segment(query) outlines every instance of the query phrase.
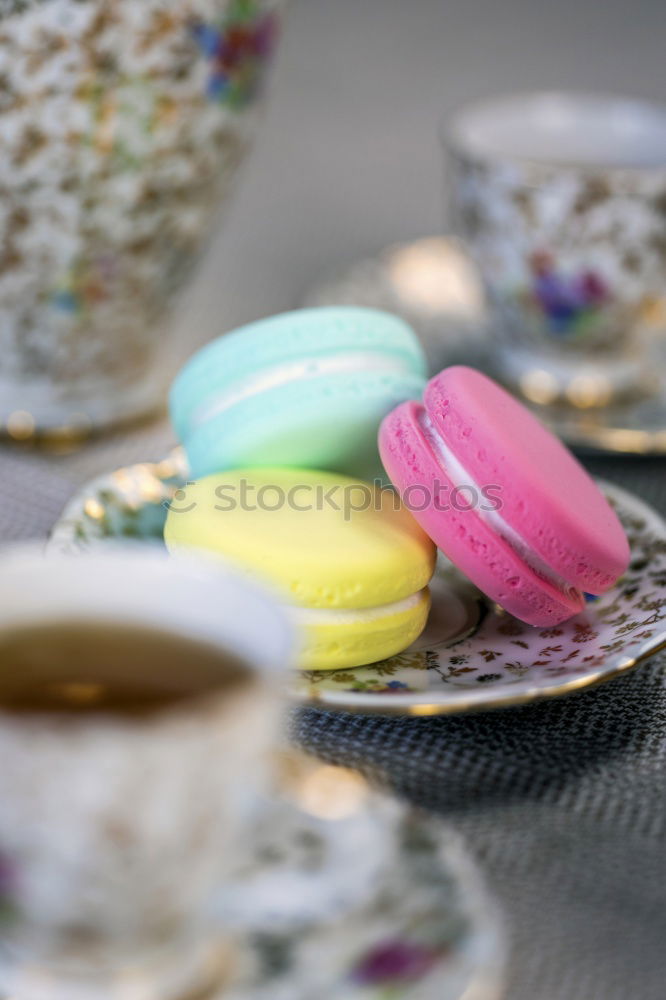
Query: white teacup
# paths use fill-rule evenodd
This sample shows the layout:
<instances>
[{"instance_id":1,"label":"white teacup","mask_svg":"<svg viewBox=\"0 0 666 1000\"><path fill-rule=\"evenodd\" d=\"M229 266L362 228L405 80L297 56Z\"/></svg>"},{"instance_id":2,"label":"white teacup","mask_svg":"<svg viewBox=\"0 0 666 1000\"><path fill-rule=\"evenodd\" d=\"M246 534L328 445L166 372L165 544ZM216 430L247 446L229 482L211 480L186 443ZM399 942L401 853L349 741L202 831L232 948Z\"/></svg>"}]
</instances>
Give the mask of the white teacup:
<instances>
[{"instance_id":1,"label":"white teacup","mask_svg":"<svg viewBox=\"0 0 666 1000\"><path fill-rule=\"evenodd\" d=\"M291 631L278 607L260 591L223 567L131 550L70 558L17 551L0 558L0 672L18 663L21 671L0 687L0 995L33 1000L173 1000L202 987L219 972L218 933L208 909L236 857L235 849L250 819L253 794L261 785L281 706L276 688L291 657ZM135 662L124 657L114 672L113 649L137 636ZM163 675L148 669L156 655L158 636L161 651L168 650ZM61 648L66 648L72 674L63 677ZM93 633L108 643L91 658ZM23 686L24 659L34 676ZM181 672L180 650L188 656Z\"/></svg>"},{"instance_id":2,"label":"white teacup","mask_svg":"<svg viewBox=\"0 0 666 1000\"><path fill-rule=\"evenodd\" d=\"M607 95L556 92L519 94L492 98L461 110L450 120L447 131L453 223L479 266L486 287L496 348L495 361L501 375L534 404L566 403L581 408L603 406L617 398L647 391L651 384L650 348L655 328L664 318L663 301L666 273L666 106Z\"/></svg>"}]
</instances>

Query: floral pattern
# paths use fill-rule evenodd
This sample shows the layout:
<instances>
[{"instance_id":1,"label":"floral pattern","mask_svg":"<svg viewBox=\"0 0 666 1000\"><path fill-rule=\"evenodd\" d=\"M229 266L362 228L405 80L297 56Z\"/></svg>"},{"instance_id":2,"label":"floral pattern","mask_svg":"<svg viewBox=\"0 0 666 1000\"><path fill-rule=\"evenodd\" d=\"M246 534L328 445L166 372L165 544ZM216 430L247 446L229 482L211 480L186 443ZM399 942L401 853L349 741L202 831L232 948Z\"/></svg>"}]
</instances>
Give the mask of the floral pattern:
<instances>
[{"instance_id":1,"label":"floral pattern","mask_svg":"<svg viewBox=\"0 0 666 1000\"><path fill-rule=\"evenodd\" d=\"M585 336L590 326L602 316L604 308L611 298L611 291L603 278L595 270L585 269L570 276L559 272L553 256L548 251L536 251L529 256L528 262L533 284L522 295L525 308L534 311L543 318L553 336L564 338Z\"/></svg>"},{"instance_id":2,"label":"floral pattern","mask_svg":"<svg viewBox=\"0 0 666 1000\"><path fill-rule=\"evenodd\" d=\"M666 526L656 513L632 495L609 484L601 484L627 530L633 556L627 572L603 597L589 599L583 612L558 627L536 628L522 623L488 601L449 564L443 561L433 582L433 613L424 634L405 652L369 666L335 671L300 671L291 687L294 699L340 709L388 713L453 712L517 702L560 693L612 677L666 645ZM157 465L140 465L98 478L70 503L53 532L50 544L60 550L84 551L111 538L144 538L161 544L165 512L163 503L172 497L182 478L182 456L176 452L171 459ZM455 606L459 610L445 619L438 612Z\"/></svg>"},{"instance_id":3,"label":"floral pattern","mask_svg":"<svg viewBox=\"0 0 666 1000\"><path fill-rule=\"evenodd\" d=\"M666 172L660 169L582 169L568 164L480 158L458 150L452 157L453 204L456 228L481 268L494 315L494 330L504 338L505 352L531 348L537 357L552 348L572 353L572 363L586 352L597 358L600 352L617 356L629 347L636 349L635 337L662 295L666 270L666 242L664 235Z\"/></svg>"},{"instance_id":4,"label":"floral pattern","mask_svg":"<svg viewBox=\"0 0 666 1000\"><path fill-rule=\"evenodd\" d=\"M195 21L192 27L192 33L209 64L210 70L206 90L210 99L234 109L240 109L257 96L261 89L266 66L275 44L278 28L278 21L274 11L267 11L254 0L235 0L220 24Z\"/></svg>"},{"instance_id":5,"label":"floral pattern","mask_svg":"<svg viewBox=\"0 0 666 1000\"><path fill-rule=\"evenodd\" d=\"M275 752L263 792L252 801L253 821L235 851L206 928L233 940L233 969L222 990L225 1000L381 1000L458 1000L463 991L492 985L486 1000L497 1000L506 948L499 915L464 847L440 821L373 790L357 772L328 765L290 749ZM182 862L171 866L167 880L144 875L140 837L155 829L154 808L161 815L162 792L138 811L144 815L136 830L126 816L92 810L82 866L72 868L71 841L60 829L53 842L53 824L36 824L31 851L0 853L0 930L3 934L0 974L8 995L24 996L46 974L62 997L86 990L93 996L100 967L107 969L111 993L113 968L122 969L115 986L123 993L126 946L121 930L126 926L127 850L131 850L133 879L138 876L150 899L141 898L133 942L139 958L143 947L152 957L157 932L161 943L166 928L154 923L156 897L172 921L187 898L181 878L195 849L195 886L207 885L218 869L207 861L199 868L200 854L219 844L219 818L213 818L213 835L201 837L214 815L198 795L184 829L166 837ZM170 746L180 761L183 739L195 739L205 727L193 720L191 734L178 723L165 731L155 753L144 759L182 787L192 786L163 756ZM165 995L180 972L179 949L165 936L166 951L154 979L145 979L156 995ZM35 792L33 772L20 814L29 817L53 799ZM43 871L34 870L35 843L55 862L45 897ZM92 935L81 935L80 908L106 917L90 923ZM73 808L79 832L81 817L90 806L85 798ZM108 734L101 729L92 745L108 747ZM321 803L338 805L335 817L321 813ZM80 754L81 743L76 739L62 759ZM207 737L195 751L197 759L206 759ZM19 739L34 742L34 733L24 730ZM82 886L83 897L73 902L67 884L76 896ZM107 870L100 872L99 857L105 856ZM24 882L17 877L21 866L27 866ZM23 955L42 956L25 965ZM229 727L212 725L217 734ZM29 914L38 916L32 928Z\"/></svg>"},{"instance_id":6,"label":"floral pattern","mask_svg":"<svg viewBox=\"0 0 666 1000\"><path fill-rule=\"evenodd\" d=\"M357 810L342 820L323 822L279 801L265 807L261 825L266 833L257 834L238 870L238 898L251 897L246 911L234 911L234 883L230 888L232 901L225 919L242 930L238 975L228 988L229 1000L311 1000L316 996L337 1000L458 1000L466 989L472 994L483 983L483 1000L499 1000L504 945L495 910L465 852L440 822L377 796L366 797ZM341 851L341 839L350 844L372 843L372 857L359 850ZM317 888L314 909L307 902L313 881ZM309 787L321 765L313 761ZM273 886L279 885L281 902L277 902Z\"/></svg>"},{"instance_id":7,"label":"floral pattern","mask_svg":"<svg viewBox=\"0 0 666 1000\"><path fill-rule=\"evenodd\" d=\"M360 985L381 985L388 986L416 982L425 976L437 962L438 954L433 949L400 940L392 940L382 943L365 955L361 961L353 971L351 977L352 981Z\"/></svg>"},{"instance_id":8,"label":"floral pattern","mask_svg":"<svg viewBox=\"0 0 666 1000\"><path fill-rule=\"evenodd\" d=\"M74 416L92 426L128 419L157 406L186 344L167 363L164 340L168 314L177 293L190 278L254 131L256 107L276 37L281 0L58 0L18 0L11 6L0 4L0 124L4 152L0 170L0 423L11 429L12 413L27 412L36 431L67 428Z\"/></svg>"}]
</instances>

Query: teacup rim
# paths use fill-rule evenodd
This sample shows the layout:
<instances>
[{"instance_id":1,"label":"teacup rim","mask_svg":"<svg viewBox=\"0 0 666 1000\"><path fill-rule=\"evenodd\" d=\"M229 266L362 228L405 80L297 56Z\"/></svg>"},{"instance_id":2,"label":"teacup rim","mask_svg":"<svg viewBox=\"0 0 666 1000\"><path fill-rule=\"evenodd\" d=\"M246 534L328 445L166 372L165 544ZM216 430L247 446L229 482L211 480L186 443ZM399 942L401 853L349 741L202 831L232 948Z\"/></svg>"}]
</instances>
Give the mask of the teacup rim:
<instances>
[{"instance_id":1,"label":"teacup rim","mask_svg":"<svg viewBox=\"0 0 666 1000\"><path fill-rule=\"evenodd\" d=\"M148 628L213 646L239 658L247 666L248 674L277 687L293 663L296 646L293 626L276 597L270 591L245 578L232 564L197 553L171 556L159 548L129 543L111 544L102 551L86 554L48 553L39 544L13 544L2 549L0 559L0 630L71 622ZM202 702L199 692L178 702L183 711ZM222 598L228 603L228 613L220 616L219 609ZM58 576L43 573L50 568ZM53 590L54 578L60 586Z\"/></svg>"},{"instance_id":2,"label":"teacup rim","mask_svg":"<svg viewBox=\"0 0 666 1000\"><path fill-rule=\"evenodd\" d=\"M556 172L574 172L582 176L591 175L649 177L666 177L666 156L663 163L654 164L616 163L599 161L595 162L576 158L562 159L489 149L469 141L461 133L461 122L473 114L518 102L532 104L536 102L556 100L568 103L598 102L636 107L654 114L663 115L666 124L666 103L655 99L603 90L585 89L546 88L542 89L509 90L483 96L459 104L445 115L440 126L440 139L446 152L454 156L489 165L511 164Z\"/></svg>"}]
</instances>

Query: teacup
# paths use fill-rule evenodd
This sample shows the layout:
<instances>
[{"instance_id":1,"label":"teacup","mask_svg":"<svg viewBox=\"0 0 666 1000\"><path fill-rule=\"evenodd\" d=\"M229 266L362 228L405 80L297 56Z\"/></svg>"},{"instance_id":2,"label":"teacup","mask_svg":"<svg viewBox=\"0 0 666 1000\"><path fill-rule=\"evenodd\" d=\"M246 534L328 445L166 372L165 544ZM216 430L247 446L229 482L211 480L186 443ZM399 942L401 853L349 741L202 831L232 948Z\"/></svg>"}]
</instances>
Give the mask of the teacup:
<instances>
[{"instance_id":1,"label":"teacup","mask_svg":"<svg viewBox=\"0 0 666 1000\"><path fill-rule=\"evenodd\" d=\"M453 223L479 266L486 287L496 341L495 360L501 376L532 402L545 404L561 402L580 407L601 406L623 396L646 392L650 387L650 329L659 323L666 278L666 107L618 97L569 93L535 93L497 97L462 109L450 120L446 140L449 151Z\"/></svg>"},{"instance_id":2,"label":"teacup","mask_svg":"<svg viewBox=\"0 0 666 1000\"><path fill-rule=\"evenodd\" d=\"M0 995L30 1000L175 1000L224 975L228 956L211 912L251 820L254 795L261 790L281 705L276 687L290 658L291 632L276 604L227 568L145 552L123 551L68 558L17 551L0 559Z\"/></svg>"}]
</instances>

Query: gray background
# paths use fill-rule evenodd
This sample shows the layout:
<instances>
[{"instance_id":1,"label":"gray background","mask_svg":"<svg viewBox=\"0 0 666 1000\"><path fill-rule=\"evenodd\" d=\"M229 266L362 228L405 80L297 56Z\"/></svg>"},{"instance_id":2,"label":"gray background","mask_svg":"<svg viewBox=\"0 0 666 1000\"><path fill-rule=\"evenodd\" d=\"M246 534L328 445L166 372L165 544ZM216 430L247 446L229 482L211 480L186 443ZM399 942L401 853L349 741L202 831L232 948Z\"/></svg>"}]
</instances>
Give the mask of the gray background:
<instances>
[{"instance_id":1,"label":"gray background","mask_svg":"<svg viewBox=\"0 0 666 1000\"><path fill-rule=\"evenodd\" d=\"M194 344L242 322L295 304L320 274L397 240L439 231L442 217L442 172L437 135L439 119L458 103L494 90L562 86L619 91L663 99L666 10L663 1L527 0L293 0L277 64L273 94L261 134L223 228L179 314L178 324ZM666 995L666 694L662 659L604 687L560 702L458 719L366 720L305 710L293 717L293 736L331 760L356 764L412 799L442 811L457 826L484 867L506 911L512 937L512 961L507 995L512 1000L663 1000ZM0 539L43 537L71 492L88 477L121 464L161 457L172 441L165 423L118 434L65 457L0 447ZM592 470L636 490L666 513L666 464L662 461L596 461Z\"/></svg>"}]
</instances>

